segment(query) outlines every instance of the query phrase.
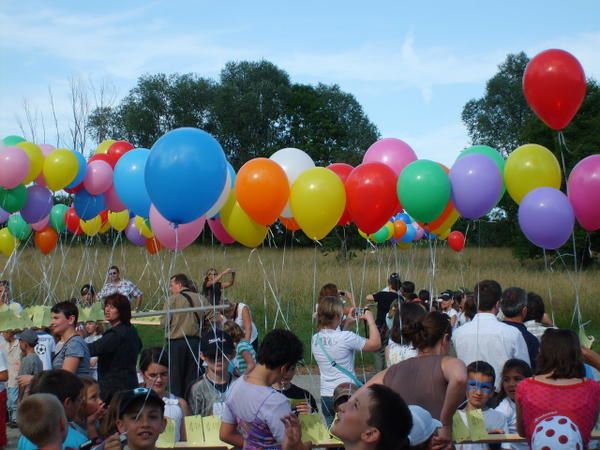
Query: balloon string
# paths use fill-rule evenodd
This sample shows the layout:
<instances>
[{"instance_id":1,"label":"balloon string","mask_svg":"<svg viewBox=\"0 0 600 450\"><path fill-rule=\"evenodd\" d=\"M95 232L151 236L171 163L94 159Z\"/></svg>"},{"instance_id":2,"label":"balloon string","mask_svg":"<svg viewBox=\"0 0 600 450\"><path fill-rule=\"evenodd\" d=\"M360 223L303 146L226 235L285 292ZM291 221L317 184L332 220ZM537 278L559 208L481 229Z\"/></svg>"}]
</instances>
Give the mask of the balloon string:
<instances>
[{"instance_id":1,"label":"balloon string","mask_svg":"<svg viewBox=\"0 0 600 450\"><path fill-rule=\"evenodd\" d=\"M555 318L553 302L552 287L551 289L552 284L550 278L550 273L552 270L548 263L547 252L546 254L546 249L542 248L543 252L544 261L546 277L546 283L548 287L548 296L550 304L551 312L552 323L555 324Z\"/></svg>"}]
</instances>

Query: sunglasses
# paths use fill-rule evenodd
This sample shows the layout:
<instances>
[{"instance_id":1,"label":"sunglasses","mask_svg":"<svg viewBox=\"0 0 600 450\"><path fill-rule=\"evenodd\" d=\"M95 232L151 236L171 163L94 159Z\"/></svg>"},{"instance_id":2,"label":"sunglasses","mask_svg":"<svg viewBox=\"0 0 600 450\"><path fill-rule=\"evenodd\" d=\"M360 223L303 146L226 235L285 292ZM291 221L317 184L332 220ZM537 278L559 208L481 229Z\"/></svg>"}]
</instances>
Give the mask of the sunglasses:
<instances>
[{"instance_id":1,"label":"sunglasses","mask_svg":"<svg viewBox=\"0 0 600 450\"><path fill-rule=\"evenodd\" d=\"M494 390L494 384L490 382L481 382L473 379L469 379L467 383L467 392L475 391L479 391L486 395L491 395Z\"/></svg>"},{"instance_id":2,"label":"sunglasses","mask_svg":"<svg viewBox=\"0 0 600 450\"><path fill-rule=\"evenodd\" d=\"M118 275L118 272L114 271L107 273L110 275Z\"/></svg>"}]
</instances>

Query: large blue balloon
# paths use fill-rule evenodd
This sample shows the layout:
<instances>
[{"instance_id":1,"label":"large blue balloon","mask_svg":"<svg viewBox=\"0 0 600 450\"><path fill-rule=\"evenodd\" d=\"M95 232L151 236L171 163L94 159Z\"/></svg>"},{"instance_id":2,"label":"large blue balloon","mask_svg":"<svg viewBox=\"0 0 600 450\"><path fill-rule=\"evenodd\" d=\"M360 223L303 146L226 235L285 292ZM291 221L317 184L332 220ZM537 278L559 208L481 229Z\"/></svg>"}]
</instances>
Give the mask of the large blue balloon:
<instances>
[{"instance_id":1,"label":"large blue balloon","mask_svg":"<svg viewBox=\"0 0 600 450\"><path fill-rule=\"evenodd\" d=\"M416 235L416 229L411 225L407 225L406 231L404 235L400 238L401 242L405 243L409 243L413 241Z\"/></svg>"},{"instance_id":2,"label":"large blue balloon","mask_svg":"<svg viewBox=\"0 0 600 450\"><path fill-rule=\"evenodd\" d=\"M118 161L115 167L113 175L113 182L118 196L127 209L135 215L147 218L149 215L150 206L151 202L146 189L145 176L145 168L151 151L142 147L128 151Z\"/></svg>"},{"instance_id":3,"label":"large blue balloon","mask_svg":"<svg viewBox=\"0 0 600 450\"><path fill-rule=\"evenodd\" d=\"M145 179L147 191L152 202L163 217L176 224L188 223L198 218L207 212L218 199L225 185L227 169L227 162L221 145L207 132L193 128L180 128L169 132L156 141L151 150L145 169Z\"/></svg>"},{"instance_id":4,"label":"large blue balloon","mask_svg":"<svg viewBox=\"0 0 600 450\"><path fill-rule=\"evenodd\" d=\"M83 181L87 168L87 163L83 154L77 151L73 151L77 159L78 163L78 171L76 176L74 180L70 184L65 187L71 189L75 187Z\"/></svg>"},{"instance_id":5,"label":"large blue balloon","mask_svg":"<svg viewBox=\"0 0 600 450\"><path fill-rule=\"evenodd\" d=\"M74 209L79 217L84 220L89 220L97 216L102 211L105 209L105 201L103 195L94 196L88 193L85 189L82 189L75 194L73 202Z\"/></svg>"}]
</instances>

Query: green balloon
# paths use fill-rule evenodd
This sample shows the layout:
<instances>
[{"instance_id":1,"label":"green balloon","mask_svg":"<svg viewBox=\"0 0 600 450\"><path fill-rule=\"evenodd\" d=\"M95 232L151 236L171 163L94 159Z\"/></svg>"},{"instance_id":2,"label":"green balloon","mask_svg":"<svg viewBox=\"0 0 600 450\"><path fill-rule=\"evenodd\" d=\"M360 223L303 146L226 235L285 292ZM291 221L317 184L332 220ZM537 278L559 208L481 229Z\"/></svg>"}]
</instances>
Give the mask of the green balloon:
<instances>
[{"instance_id":1,"label":"green balloon","mask_svg":"<svg viewBox=\"0 0 600 450\"><path fill-rule=\"evenodd\" d=\"M14 214L9 217L8 224L8 228L12 235L16 238L20 240L24 240L28 238L31 232L31 228L29 224L22 218L20 214Z\"/></svg>"},{"instance_id":2,"label":"green balloon","mask_svg":"<svg viewBox=\"0 0 600 450\"><path fill-rule=\"evenodd\" d=\"M502 189L498 201L503 197L506 190L504 182L504 178L505 160L502 154L496 150L491 147L484 145L477 145L465 149L461 152L457 158L457 160L467 155L472 154L481 154L487 156L492 159L497 166L499 170L502 181Z\"/></svg>"},{"instance_id":3,"label":"green balloon","mask_svg":"<svg viewBox=\"0 0 600 450\"><path fill-rule=\"evenodd\" d=\"M23 208L25 205L27 197L27 190L23 184L21 184L16 187L12 189L7 189L0 187L0 207L7 212L12 213L16 212Z\"/></svg>"},{"instance_id":4,"label":"green balloon","mask_svg":"<svg viewBox=\"0 0 600 450\"><path fill-rule=\"evenodd\" d=\"M397 191L398 197L401 203L410 216L420 222L428 223L436 219L444 210L450 198L451 192L451 185L448 176L440 164L429 160L418 160L411 163L404 168L401 173L397 183Z\"/></svg>"},{"instance_id":5,"label":"green balloon","mask_svg":"<svg viewBox=\"0 0 600 450\"><path fill-rule=\"evenodd\" d=\"M371 235L372 240L376 243L380 244L386 241L389 237L389 228L385 225L376 232Z\"/></svg>"},{"instance_id":6,"label":"green balloon","mask_svg":"<svg viewBox=\"0 0 600 450\"><path fill-rule=\"evenodd\" d=\"M13 146L17 144L18 143L26 141L23 137L18 136L14 135L11 135L7 136L2 140L4 145L7 146Z\"/></svg>"},{"instance_id":7,"label":"green balloon","mask_svg":"<svg viewBox=\"0 0 600 450\"><path fill-rule=\"evenodd\" d=\"M65 216L68 210L67 206L63 204L57 204L52 207L50 212L49 223L52 228L56 231L60 233L65 231L66 227Z\"/></svg>"}]
</instances>

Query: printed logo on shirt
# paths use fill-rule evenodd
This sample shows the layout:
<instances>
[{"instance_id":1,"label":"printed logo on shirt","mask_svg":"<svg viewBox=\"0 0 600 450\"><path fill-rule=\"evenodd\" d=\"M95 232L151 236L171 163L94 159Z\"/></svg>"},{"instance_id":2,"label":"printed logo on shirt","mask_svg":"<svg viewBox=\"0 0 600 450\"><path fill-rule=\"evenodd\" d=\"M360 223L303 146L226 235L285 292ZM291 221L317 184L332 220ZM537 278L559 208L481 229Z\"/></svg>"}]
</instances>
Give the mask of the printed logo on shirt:
<instances>
[{"instance_id":1,"label":"printed logo on shirt","mask_svg":"<svg viewBox=\"0 0 600 450\"><path fill-rule=\"evenodd\" d=\"M35 346L34 351L40 356L45 356L47 352L47 348L45 344L41 343L39 343Z\"/></svg>"}]
</instances>

